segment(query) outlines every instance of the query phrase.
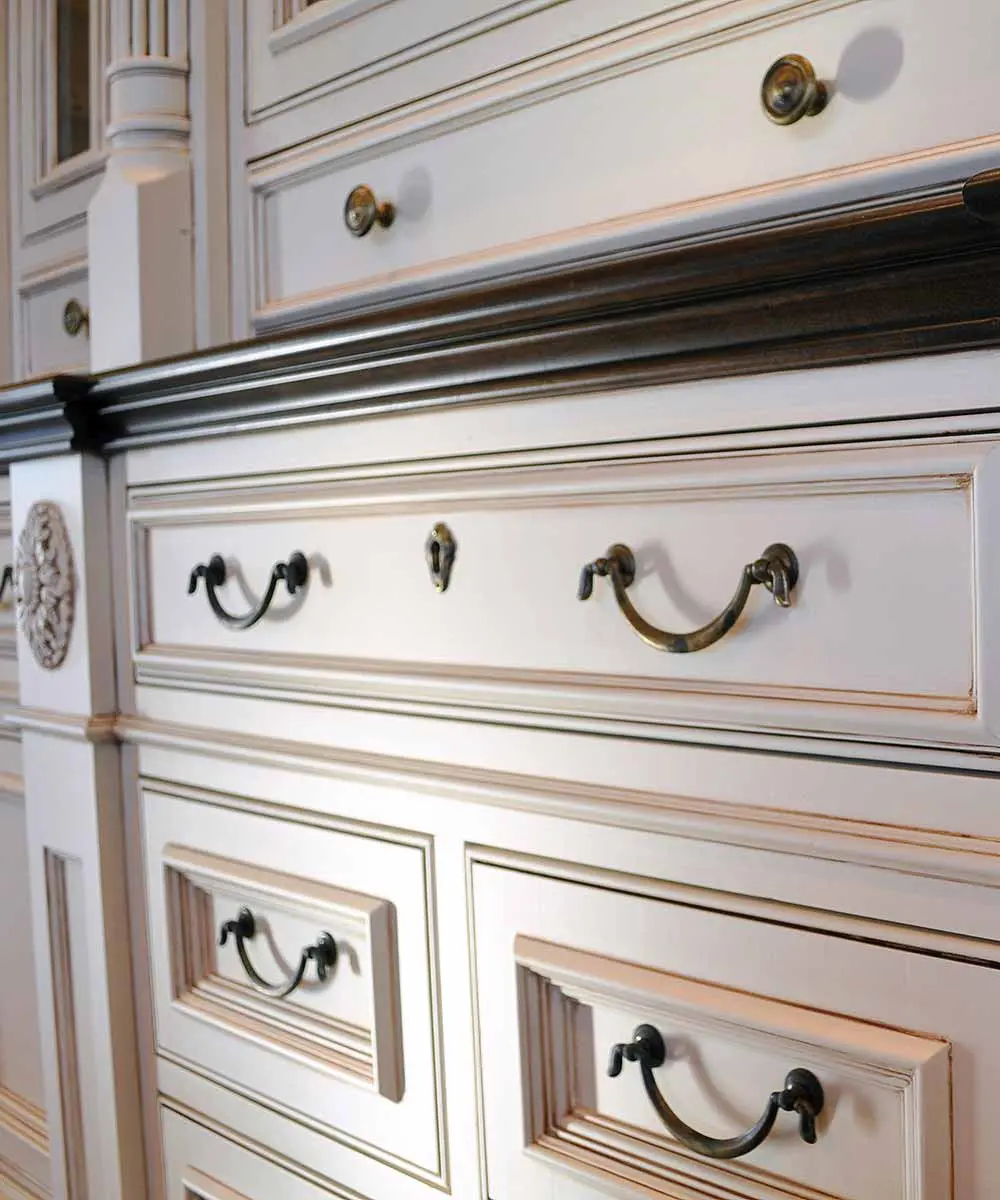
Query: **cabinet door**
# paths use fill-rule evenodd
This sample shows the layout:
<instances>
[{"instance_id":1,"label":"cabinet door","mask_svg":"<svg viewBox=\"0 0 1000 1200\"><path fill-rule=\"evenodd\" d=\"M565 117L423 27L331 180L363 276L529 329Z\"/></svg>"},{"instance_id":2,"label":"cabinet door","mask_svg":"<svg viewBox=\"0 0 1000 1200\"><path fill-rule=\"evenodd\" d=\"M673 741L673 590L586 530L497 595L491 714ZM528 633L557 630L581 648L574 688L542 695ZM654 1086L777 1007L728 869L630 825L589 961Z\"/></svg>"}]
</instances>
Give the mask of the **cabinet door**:
<instances>
[{"instance_id":1,"label":"cabinet door","mask_svg":"<svg viewBox=\"0 0 1000 1200\"><path fill-rule=\"evenodd\" d=\"M48 1194L49 1180L48 1136L43 1101L43 1086L27 863L24 797L13 782L16 777L0 775L0 1197L34 1197Z\"/></svg>"},{"instance_id":2,"label":"cabinet door","mask_svg":"<svg viewBox=\"0 0 1000 1200\"><path fill-rule=\"evenodd\" d=\"M98 185L105 161L106 93L110 7L104 0L10 0L8 85L11 117L11 231L13 376L17 378L89 368L88 325L74 323L66 305L73 298L84 311L87 270L87 207Z\"/></svg>"},{"instance_id":3,"label":"cabinet door","mask_svg":"<svg viewBox=\"0 0 1000 1200\"><path fill-rule=\"evenodd\" d=\"M22 244L43 237L62 237L74 226L84 229L86 210L103 163L109 6L96 0L13 0L12 11L10 84L18 152L15 158L20 171L20 239Z\"/></svg>"}]
</instances>

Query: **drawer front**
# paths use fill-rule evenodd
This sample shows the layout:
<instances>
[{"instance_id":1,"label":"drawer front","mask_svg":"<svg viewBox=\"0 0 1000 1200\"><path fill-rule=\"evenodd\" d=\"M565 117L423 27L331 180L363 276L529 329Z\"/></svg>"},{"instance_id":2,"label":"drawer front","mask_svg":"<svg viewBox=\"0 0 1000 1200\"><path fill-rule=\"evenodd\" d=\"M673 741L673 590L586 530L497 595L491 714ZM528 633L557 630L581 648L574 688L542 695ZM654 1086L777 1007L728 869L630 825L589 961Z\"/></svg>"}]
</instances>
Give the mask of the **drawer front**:
<instances>
[{"instance_id":1,"label":"drawer front","mask_svg":"<svg viewBox=\"0 0 1000 1200\"><path fill-rule=\"evenodd\" d=\"M253 234L253 309L260 320L365 287L396 286L429 273L481 270L488 263L605 236L697 216L693 205L734 205L733 220L747 220L746 204L809 209L838 186L851 188L861 168L882 180L868 191L893 191L907 172L932 171L927 152L947 147L960 157L999 132L988 86L1000 39L1000 10L975 0L958 0L947 21L922 0L856 0L839 4L718 4L678 6L633 34L571 56L388 122L349 131L249 168ZM771 64L792 53L807 58L832 97L824 111L787 127L772 123L761 108L761 84ZM349 233L342 217L346 196L361 183L396 207L395 222L358 239ZM941 62L961 63L960 81L950 90L938 86ZM943 178L962 177L979 168L965 163ZM801 202L781 199L788 191L802 192Z\"/></svg>"},{"instance_id":2,"label":"drawer front","mask_svg":"<svg viewBox=\"0 0 1000 1200\"><path fill-rule=\"evenodd\" d=\"M473 867L479 1050L485 1131L484 1150L490 1195L526 1197L687 1196L782 1200L789 1196L846 1200L983 1200L994 1194L1000 1154L993 1136L997 1104L991 1083L999 1055L991 1018L1000 989L995 970L885 945L842 938L511 869L517 865L477 861ZM815 1081L823 1094L811 1145L798 1112L778 1109L774 1127L749 1152L730 1159L716 1157L718 1141L747 1134L769 1107L769 1096L791 1087L793 1099L816 1106ZM688 1128L675 1135L653 1105L657 1096ZM617 1043L626 1053L614 1063Z\"/></svg>"},{"instance_id":3,"label":"drawer front","mask_svg":"<svg viewBox=\"0 0 1000 1200\"><path fill-rule=\"evenodd\" d=\"M441 1170L435 1046L431 1018L431 952L427 911L426 846L222 807L148 788L144 792L149 914L159 1052L223 1083L317 1122L330 1136L435 1178Z\"/></svg>"},{"instance_id":4,"label":"drawer front","mask_svg":"<svg viewBox=\"0 0 1000 1200\"><path fill-rule=\"evenodd\" d=\"M277 5L271 0L248 0L245 6L246 26L247 119L252 122L266 115L274 106L287 101L300 103L319 90L343 90L374 75L384 74L484 31L496 22L515 19L504 11L513 7L515 12L548 6L537 2L498 5L497 0L432 0L415 9L396 0L289 0Z\"/></svg>"},{"instance_id":5,"label":"drawer front","mask_svg":"<svg viewBox=\"0 0 1000 1200\"><path fill-rule=\"evenodd\" d=\"M78 324L80 314L86 315L89 310L88 273L84 267L23 283L20 290L21 318L21 374L29 377L76 371L88 371L90 362L89 324Z\"/></svg>"},{"instance_id":6,"label":"drawer front","mask_svg":"<svg viewBox=\"0 0 1000 1200\"><path fill-rule=\"evenodd\" d=\"M216 1133L168 1108L161 1108L161 1121L166 1188L165 1200L335 1200L347 1194L341 1190L330 1191Z\"/></svg>"},{"instance_id":7,"label":"drawer front","mask_svg":"<svg viewBox=\"0 0 1000 1200\"><path fill-rule=\"evenodd\" d=\"M997 460L987 445L780 454L689 462L606 461L580 466L336 482L274 482L254 493L244 486L132 496L138 682L208 685L237 678L264 691L422 699L598 717L906 734L975 742L992 736L983 728L989 631L977 629L977 602L988 607L992 546L985 539ZM576 598L581 568L622 542L633 550L637 577L625 594L640 617L666 631L688 631L723 613L743 572L771 543L787 543L798 559L798 580L784 609L765 586L753 586L734 628L697 653L670 653L643 642L617 601L610 578L595 578L590 600ZM191 569L223 555L228 578L213 594L224 607L240 615L257 605L274 565L296 552L310 561L308 583L291 597L282 583L266 616L250 629L231 629L212 611L202 578L188 595ZM446 592L435 590L424 554L428 531L444 520L458 546Z\"/></svg>"}]
</instances>

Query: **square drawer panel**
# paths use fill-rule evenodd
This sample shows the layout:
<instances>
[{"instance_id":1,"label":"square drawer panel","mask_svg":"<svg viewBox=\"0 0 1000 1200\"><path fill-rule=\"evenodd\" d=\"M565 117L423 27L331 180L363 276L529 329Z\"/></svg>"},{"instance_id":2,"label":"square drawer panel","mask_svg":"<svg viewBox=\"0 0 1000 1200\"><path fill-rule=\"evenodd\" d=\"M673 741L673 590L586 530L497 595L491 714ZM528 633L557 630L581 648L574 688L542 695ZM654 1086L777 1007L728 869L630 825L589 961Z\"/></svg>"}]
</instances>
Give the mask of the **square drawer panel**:
<instances>
[{"instance_id":1,"label":"square drawer panel","mask_svg":"<svg viewBox=\"0 0 1000 1200\"><path fill-rule=\"evenodd\" d=\"M987 533L997 510L997 457L989 442L650 461L631 459L477 472L432 468L420 475L271 477L255 487L239 481L132 492L135 663L139 684L214 687L237 682L261 695L427 701L596 719L832 731L983 744L995 739L992 628L977 615L994 604L995 545ZM643 641L644 626L685 633L724 614L747 568L774 543L787 543L798 561L798 576L785 608L776 604L771 575L750 589L736 624L698 652L672 653ZM581 570L620 542L632 549L636 580L624 591L630 614L617 601L611 578L594 577L591 599L577 599ZM280 580L267 614L250 628L232 628L209 602L240 616L259 606L275 564L288 562L295 551L308 559L308 581L291 596ZM435 590L424 554L429 531L443 520L458 545L447 591ZM225 581L211 589L191 572L216 557L223 561Z\"/></svg>"},{"instance_id":2,"label":"square drawer panel","mask_svg":"<svg viewBox=\"0 0 1000 1200\"><path fill-rule=\"evenodd\" d=\"M314 1123L331 1137L433 1179L440 1175L442 1131L433 1014L433 961L427 908L428 848L418 840L364 833L210 803L192 794L177 795L149 786L143 789L150 935L158 1052L172 1060L192 1066L215 1081Z\"/></svg>"},{"instance_id":3,"label":"square drawer panel","mask_svg":"<svg viewBox=\"0 0 1000 1200\"><path fill-rule=\"evenodd\" d=\"M811 3L744 0L738 3L675 3L628 25L629 10L614 33L547 56L544 41L532 45L539 57L500 77L480 70L476 84L446 92L440 84L434 96L406 110L399 107L428 88L400 95L391 70L378 78L385 114L298 145L289 126L287 151L269 156L260 148L247 167L252 316L259 328L298 319L364 290L417 288L424 279L503 270L533 254L546 261L584 244L689 233L967 177L993 164L998 127L989 85L1000 36L1000 12L978 0L957 0L946 22L925 0L815 0ZM807 59L830 99L824 111L790 125L774 124L762 109L761 86L772 65L789 56ZM394 223L357 238L344 225L345 200L361 184L395 207ZM295 53L312 53L328 74L344 64L342 40L336 54L304 41ZM938 86L941 61L963 64L959 80L949 89ZM368 17L401 29L398 3L380 7ZM553 9L572 23L576 3ZM333 105L327 127L341 124Z\"/></svg>"},{"instance_id":4,"label":"square drawer panel","mask_svg":"<svg viewBox=\"0 0 1000 1200\"><path fill-rule=\"evenodd\" d=\"M341 1190L330 1190L235 1142L164 1106L160 1109L166 1186L165 1200L341 1200L347 1193Z\"/></svg>"},{"instance_id":5,"label":"square drawer panel","mask_svg":"<svg viewBox=\"0 0 1000 1200\"><path fill-rule=\"evenodd\" d=\"M987 1200L1000 1170L1000 1150L991 1134L998 1113L993 1082L999 1058L992 1018L1000 988L996 970L882 943L876 930L867 942L675 903L517 869L517 863L475 861L470 870L476 949L476 992L488 1194L525 1197L709 1197L730 1200Z\"/></svg>"},{"instance_id":6,"label":"square drawer panel","mask_svg":"<svg viewBox=\"0 0 1000 1200\"><path fill-rule=\"evenodd\" d=\"M23 377L35 377L68 372L88 372L90 363L88 271L84 263L41 272L22 280L19 286L20 326L19 369Z\"/></svg>"}]
</instances>

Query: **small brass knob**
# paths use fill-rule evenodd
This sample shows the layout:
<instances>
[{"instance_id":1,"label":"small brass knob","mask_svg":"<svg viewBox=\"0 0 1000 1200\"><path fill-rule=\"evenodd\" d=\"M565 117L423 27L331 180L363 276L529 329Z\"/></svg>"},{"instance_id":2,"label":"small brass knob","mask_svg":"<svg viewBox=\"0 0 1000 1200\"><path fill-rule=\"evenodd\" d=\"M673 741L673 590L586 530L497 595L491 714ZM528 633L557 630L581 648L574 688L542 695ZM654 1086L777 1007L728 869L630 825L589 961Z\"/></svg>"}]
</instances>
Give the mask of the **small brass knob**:
<instances>
[{"instance_id":1,"label":"small brass knob","mask_svg":"<svg viewBox=\"0 0 1000 1200\"><path fill-rule=\"evenodd\" d=\"M791 125L806 116L815 116L825 108L829 99L828 89L824 83L817 79L815 71L808 59L798 55L787 55L777 60L766 72L761 87L761 102L768 117L774 122L781 125Z\"/></svg>"},{"instance_id":2,"label":"small brass knob","mask_svg":"<svg viewBox=\"0 0 1000 1200\"><path fill-rule=\"evenodd\" d=\"M70 299L64 307L62 320L64 331L71 337L76 337L86 327L89 333L89 312L75 299Z\"/></svg>"},{"instance_id":3,"label":"small brass knob","mask_svg":"<svg viewBox=\"0 0 1000 1200\"><path fill-rule=\"evenodd\" d=\"M345 203L344 212L344 221L349 232L356 237L363 237L377 224L387 229L393 222L397 211L391 202L379 202L371 188L366 185L359 185L350 192Z\"/></svg>"}]
</instances>

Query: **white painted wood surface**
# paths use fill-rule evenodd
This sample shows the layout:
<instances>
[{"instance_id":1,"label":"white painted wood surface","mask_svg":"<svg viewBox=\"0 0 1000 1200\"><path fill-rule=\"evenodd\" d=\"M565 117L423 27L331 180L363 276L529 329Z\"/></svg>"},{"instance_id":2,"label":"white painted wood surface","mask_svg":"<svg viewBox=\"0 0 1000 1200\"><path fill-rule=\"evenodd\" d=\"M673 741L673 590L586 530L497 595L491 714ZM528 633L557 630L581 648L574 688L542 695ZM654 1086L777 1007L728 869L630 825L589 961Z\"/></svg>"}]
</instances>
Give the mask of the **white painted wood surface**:
<instances>
[{"instance_id":1,"label":"white painted wood surface","mask_svg":"<svg viewBox=\"0 0 1000 1200\"><path fill-rule=\"evenodd\" d=\"M330 1138L432 1181L443 1173L437 1069L432 924L428 910L428 846L422 840L349 825L322 827L282 811L258 812L233 798L216 808L210 794L166 791L150 785L143 789L151 953L159 1053L249 1096L266 1096L275 1106L324 1130ZM213 950L221 922L234 916L244 904L262 919L265 935L248 948L259 973L276 980L293 972L300 948L328 930L341 950L340 961L325 985L318 986L311 968L307 987L280 1001L262 1004L248 983L232 944ZM271 1145L281 1153L280 1138L273 1137Z\"/></svg>"},{"instance_id":2,"label":"white painted wood surface","mask_svg":"<svg viewBox=\"0 0 1000 1200\"><path fill-rule=\"evenodd\" d=\"M233 1142L168 1107L164 1107L161 1115L166 1163L166 1200L282 1200L331 1200L335 1197L347 1200L348 1193L319 1186L293 1164L263 1156Z\"/></svg>"},{"instance_id":3,"label":"white painted wood surface","mask_svg":"<svg viewBox=\"0 0 1000 1200\"><path fill-rule=\"evenodd\" d=\"M497 10L492 30L457 26L438 59L426 53L441 37L405 53L393 53L414 28L393 3L287 48L274 42L272 6L260 0L249 8L245 71L247 113L260 122L259 108L280 99L292 109L244 136L234 182L234 234L250 255L250 317L258 329L301 320L360 292L418 290L434 277L496 272L530 255L544 261L631 236L637 240L696 233L766 217L965 178L995 161L998 131L986 84L1000 37L1000 16L980 0L960 0L944 22L938 9L915 0L836 0L793 5L767 0L668 6L653 17L643 5L628 5L612 34L587 4L514 6L534 13L510 24L510 9ZM807 56L831 91L831 102L821 115L786 128L771 124L760 107L760 84L770 64L789 52ZM341 216L345 198L361 182L397 207L395 223L360 240L349 235ZM959 86L939 88L940 62L962 63ZM309 11L285 28L321 26L322 15ZM561 20L562 41L550 45L546 19ZM469 60L449 83L448 53ZM307 102L323 79L329 95ZM374 81L370 63L385 53ZM425 11L429 30L438 13Z\"/></svg>"},{"instance_id":4,"label":"white painted wood surface","mask_svg":"<svg viewBox=\"0 0 1000 1200\"><path fill-rule=\"evenodd\" d=\"M0 961L0 1196L38 1200L49 1195L50 1175L49 1144L42 1065L41 1035L33 939L28 857L26 799L23 786L20 736L6 721L18 700L13 593L9 587L0 603L0 710L5 724L0 729ZM0 569L12 562L9 480L6 475L0 477Z\"/></svg>"},{"instance_id":5,"label":"white painted wood surface","mask_svg":"<svg viewBox=\"0 0 1000 1200\"><path fill-rule=\"evenodd\" d=\"M918 1031L971 1029L969 1018L990 1003L991 976L955 966L951 983L942 976L947 966L753 922L741 921L476 864L472 871L486 1165L491 1195L560 1196L630 1195L637 1183L652 1195L674 1196L699 1187L709 1196L835 1195L857 1200L951 1196L951 1101L954 1094L956 1123L975 1122L985 1096L975 1086L990 1040L987 1029L955 1055L952 1081L952 1046ZM732 1136L751 1126L793 1066L815 1072L827 1093L814 1147L800 1141L794 1117L779 1118L772 1136L743 1160L709 1164L679 1147L650 1107L637 1066L626 1063L618 1079L607 1078L608 1051L645 1021L659 1028L668 1048L668 1063L654 1074L669 1104L691 1125L714 1137ZM958 1195L987 1196L993 1164L986 1145L977 1172L959 1167ZM974 1057L978 1067L964 1079L962 1064Z\"/></svg>"},{"instance_id":6,"label":"white painted wood surface","mask_svg":"<svg viewBox=\"0 0 1000 1200\"><path fill-rule=\"evenodd\" d=\"M976 613L992 593L992 548L976 530L998 503L997 459L990 443L930 444L907 447L776 453L691 460L606 448L601 462L592 446L554 467L514 456L493 470L413 460L375 480L366 469L271 477L257 489L243 479L132 493L136 674L140 684L211 687L233 682L256 691L365 697L373 703L404 699L623 720L670 721L918 736L970 743L993 741L991 663L982 652ZM779 608L764 587L755 588L737 626L714 646L692 655L660 652L641 641L618 608L609 581L598 579L586 604L575 596L580 570L619 541L631 546L638 575L628 594L640 613L658 627L684 633L713 619L729 601L744 568L774 542L786 542L797 554L801 572L788 609ZM250 630L227 629L212 612L202 584L189 596L188 579L195 566L221 553L230 572L218 598L235 615L256 608L275 565L300 550L311 563L308 587L291 598L280 587L270 612ZM450 526L459 547L449 589L441 595L432 587L424 555L425 538L440 519Z\"/></svg>"},{"instance_id":7,"label":"white painted wood surface","mask_svg":"<svg viewBox=\"0 0 1000 1200\"><path fill-rule=\"evenodd\" d=\"M125 856L119 754L111 739L107 716L115 706L105 465L89 455L16 464L12 472L12 524L19 534L31 503L42 498L59 505L68 530L75 566L75 622L66 659L57 671L43 670L32 656L22 630L17 633L20 708L14 716L23 733L28 868L45 1097L52 1154L52 1194L58 1200L89 1196L121 1200L147 1191L140 1132L129 915L125 899Z\"/></svg>"}]
</instances>

